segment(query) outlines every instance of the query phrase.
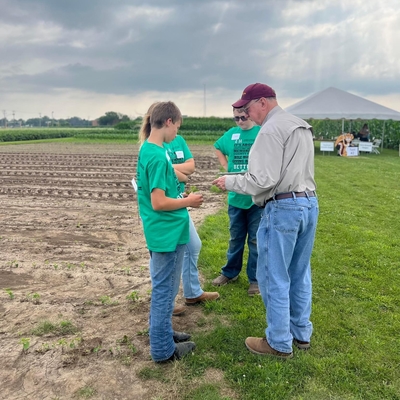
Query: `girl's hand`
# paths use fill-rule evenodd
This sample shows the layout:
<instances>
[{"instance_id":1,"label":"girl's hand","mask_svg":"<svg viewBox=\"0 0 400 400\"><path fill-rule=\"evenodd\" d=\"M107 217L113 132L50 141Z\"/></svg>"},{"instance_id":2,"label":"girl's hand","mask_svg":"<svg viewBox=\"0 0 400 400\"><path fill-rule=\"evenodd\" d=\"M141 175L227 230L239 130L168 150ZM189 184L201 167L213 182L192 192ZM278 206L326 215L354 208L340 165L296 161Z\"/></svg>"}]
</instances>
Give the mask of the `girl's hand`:
<instances>
[{"instance_id":1,"label":"girl's hand","mask_svg":"<svg viewBox=\"0 0 400 400\"><path fill-rule=\"evenodd\" d=\"M189 206L191 207L198 208L202 205L203 201L203 197L201 194L195 193L191 193L186 197L191 200Z\"/></svg>"}]
</instances>

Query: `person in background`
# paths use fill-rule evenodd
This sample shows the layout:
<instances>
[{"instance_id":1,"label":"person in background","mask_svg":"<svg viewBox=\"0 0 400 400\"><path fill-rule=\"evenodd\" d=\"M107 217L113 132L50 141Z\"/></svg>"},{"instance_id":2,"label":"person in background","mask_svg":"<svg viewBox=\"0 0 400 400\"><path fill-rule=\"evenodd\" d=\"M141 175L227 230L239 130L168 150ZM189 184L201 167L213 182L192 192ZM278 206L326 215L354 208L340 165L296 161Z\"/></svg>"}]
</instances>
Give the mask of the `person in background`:
<instances>
[{"instance_id":1,"label":"person in background","mask_svg":"<svg viewBox=\"0 0 400 400\"><path fill-rule=\"evenodd\" d=\"M223 190L252 195L253 200L263 211L257 235L258 255L257 278L266 311L267 326L264 337L248 337L244 342L249 351L255 354L273 356L285 359L293 357L292 345L302 350L309 350L313 325L310 320L312 292L310 259L313 247L319 211L314 176L314 149L312 127L303 120L284 111L278 104L275 91L265 84L255 83L245 88L240 99L232 107L244 107L244 111L256 123L262 126L249 155L248 171L243 175L231 175L218 178L213 183Z\"/></svg>"},{"instance_id":2,"label":"person in background","mask_svg":"<svg viewBox=\"0 0 400 400\"><path fill-rule=\"evenodd\" d=\"M195 343L190 341L190 335L180 332L174 332L172 326L172 315L175 298L179 290L185 246L189 241L189 215L186 207L200 207L203 201L202 195L193 193L183 197L174 169L164 147L164 143L169 143L175 138L182 121L182 116L178 107L172 102L159 102L152 107L150 117L150 133L147 139L140 148L137 165L137 187L139 211L143 226L147 246L150 252L150 274L152 287L149 324L150 351L152 359L156 362L161 362L178 359L191 352L195 347Z\"/></svg>"},{"instance_id":3,"label":"person in background","mask_svg":"<svg viewBox=\"0 0 400 400\"><path fill-rule=\"evenodd\" d=\"M220 297L218 292L204 292L201 287L198 268L198 260L202 244L192 219L189 212L189 241L185 246L183 265L182 272L183 295L185 299L185 304L191 306L207 301L212 301L216 300ZM191 152L182 136L177 135L175 139L169 143L164 143L164 147L167 151L173 166L176 175L180 183L180 191L184 194L185 188L185 184L188 180L190 175L195 171L195 163ZM150 124L150 115L155 103L144 116L139 134L140 142L143 143L149 137L151 129ZM185 311L185 307L180 305L175 305L173 311L173 316L182 315Z\"/></svg>"},{"instance_id":4,"label":"person in background","mask_svg":"<svg viewBox=\"0 0 400 400\"><path fill-rule=\"evenodd\" d=\"M242 269L245 243L247 237L248 253L247 266L246 270L249 283L248 295L252 296L259 293L256 275L258 254L257 249L257 242L256 235L260 220L262 210L252 202L251 196L243 194L239 194L232 191L228 193L228 209L230 238L227 254L227 263L222 267L220 275L212 281L213 285L220 286L236 280ZM233 113L234 119L237 125L229 130L220 138L215 142L216 154L219 161L224 170L233 173L240 173L247 170L248 159L249 151L255 140L259 131L260 127L255 125L242 108L234 108Z\"/></svg>"},{"instance_id":5,"label":"person in background","mask_svg":"<svg viewBox=\"0 0 400 400\"><path fill-rule=\"evenodd\" d=\"M367 142L369 141L370 133L367 122L366 124L365 122L364 124L360 131L358 135L358 139L359 137L360 141L363 141Z\"/></svg>"}]
</instances>

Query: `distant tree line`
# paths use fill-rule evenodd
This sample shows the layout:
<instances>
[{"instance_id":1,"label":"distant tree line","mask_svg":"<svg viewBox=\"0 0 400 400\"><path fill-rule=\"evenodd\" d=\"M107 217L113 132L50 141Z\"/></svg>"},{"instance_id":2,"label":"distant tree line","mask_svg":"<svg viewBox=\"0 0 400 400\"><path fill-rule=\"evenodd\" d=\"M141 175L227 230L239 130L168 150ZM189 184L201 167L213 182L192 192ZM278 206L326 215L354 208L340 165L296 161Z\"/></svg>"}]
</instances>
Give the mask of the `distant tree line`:
<instances>
[{"instance_id":1,"label":"distant tree line","mask_svg":"<svg viewBox=\"0 0 400 400\"><path fill-rule=\"evenodd\" d=\"M0 119L0 128L8 128L41 127L45 128L50 127L91 127L93 122L87 119L83 119L78 117L73 117L65 119L53 119L46 116L40 118L18 119L9 120L5 118Z\"/></svg>"},{"instance_id":2,"label":"distant tree line","mask_svg":"<svg viewBox=\"0 0 400 400\"><path fill-rule=\"evenodd\" d=\"M64 119L54 119L47 116L25 119L11 119L4 118L0 119L0 128L46 127L79 127L79 128L96 126L105 127L113 127L117 129L133 129L137 127L141 120L141 117L132 120L128 115L113 111L108 111L103 115L93 120L85 119L76 116Z\"/></svg>"}]
</instances>

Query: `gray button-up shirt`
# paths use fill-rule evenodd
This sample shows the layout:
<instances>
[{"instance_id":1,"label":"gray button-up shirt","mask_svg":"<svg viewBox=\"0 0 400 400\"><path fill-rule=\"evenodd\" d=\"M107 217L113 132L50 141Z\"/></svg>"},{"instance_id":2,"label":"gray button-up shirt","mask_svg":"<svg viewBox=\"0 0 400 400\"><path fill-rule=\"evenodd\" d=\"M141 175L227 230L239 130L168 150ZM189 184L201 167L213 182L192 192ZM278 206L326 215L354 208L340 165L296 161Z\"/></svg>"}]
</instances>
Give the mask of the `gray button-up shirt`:
<instances>
[{"instance_id":1,"label":"gray button-up shirt","mask_svg":"<svg viewBox=\"0 0 400 400\"><path fill-rule=\"evenodd\" d=\"M252 195L253 202L259 206L264 206L266 201L276 194L288 192L295 192L312 191L316 189L314 177L314 147L311 126L303 120L288 113L277 105L268 114L263 122L259 133L249 153L248 171L243 175L231 175L226 177L225 185L227 190L239 193Z\"/></svg>"}]
</instances>

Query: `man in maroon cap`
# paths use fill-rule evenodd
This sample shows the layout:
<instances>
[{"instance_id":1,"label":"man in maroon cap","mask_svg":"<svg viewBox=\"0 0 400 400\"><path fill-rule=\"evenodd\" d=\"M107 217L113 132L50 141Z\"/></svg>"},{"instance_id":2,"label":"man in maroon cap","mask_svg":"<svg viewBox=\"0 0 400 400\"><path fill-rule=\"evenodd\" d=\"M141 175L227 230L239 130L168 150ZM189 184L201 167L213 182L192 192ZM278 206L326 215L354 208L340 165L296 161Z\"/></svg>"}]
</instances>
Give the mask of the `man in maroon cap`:
<instances>
[{"instance_id":1,"label":"man in maroon cap","mask_svg":"<svg viewBox=\"0 0 400 400\"><path fill-rule=\"evenodd\" d=\"M212 182L221 189L251 195L255 204L264 209L257 234L258 259L257 270L257 281L266 308L267 326L264 338L248 337L244 343L253 354L270 355L284 359L291 358L293 345L302 350L309 350L312 331L311 315L311 272L310 261L318 218L318 203L315 191L316 187L314 177L314 149L312 129L308 123L284 111L277 103L275 90L264 84L256 83L245 87L241 98L232 107L244 107L245 111L255 123L261 125L260 131L250 151L248 163L248 171L243 175L225 175Z\"/></svg>"}]
</instances>

